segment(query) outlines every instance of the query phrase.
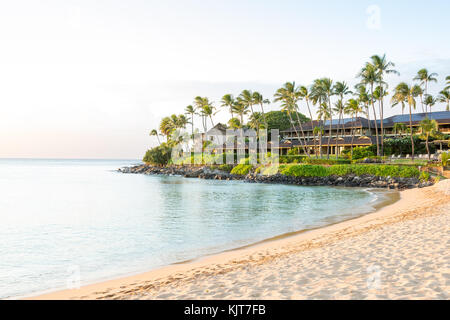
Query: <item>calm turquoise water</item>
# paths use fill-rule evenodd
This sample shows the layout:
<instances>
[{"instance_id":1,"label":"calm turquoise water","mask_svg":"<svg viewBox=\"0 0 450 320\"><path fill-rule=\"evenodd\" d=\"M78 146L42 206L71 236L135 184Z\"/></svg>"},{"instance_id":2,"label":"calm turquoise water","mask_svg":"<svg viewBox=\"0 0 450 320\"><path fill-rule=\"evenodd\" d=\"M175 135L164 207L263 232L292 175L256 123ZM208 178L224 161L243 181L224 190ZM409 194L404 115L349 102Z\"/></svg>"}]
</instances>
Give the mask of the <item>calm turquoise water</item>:
<instances>
[{"instance_id":1,"label":"calm turquoise water","mask_svg":"<svg viewBox=\"0 0 450 320\"><path fill-rule=\"evenodd\" d=\"M63 289L75 284L78 277L83 284L134 273L238 247L289 232L321 226L373 211L372 206L377 195L364 190L326 187L305 187L246 183L238 181L216 181L115 173L116 168L137 163L136 161L72 160L0 160L0 298L15 297L56 289Z\"/></svg>"}]
</instances>

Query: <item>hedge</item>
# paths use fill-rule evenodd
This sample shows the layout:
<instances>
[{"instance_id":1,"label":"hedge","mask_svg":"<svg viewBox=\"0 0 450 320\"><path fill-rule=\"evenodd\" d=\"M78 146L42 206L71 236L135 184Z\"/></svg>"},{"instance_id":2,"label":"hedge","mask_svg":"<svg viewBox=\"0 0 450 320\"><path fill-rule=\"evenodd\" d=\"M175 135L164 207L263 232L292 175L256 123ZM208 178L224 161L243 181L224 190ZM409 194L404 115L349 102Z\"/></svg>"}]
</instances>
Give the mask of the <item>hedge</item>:
<instances>
[{"instance_id":1,"label":"hedge","mask_svg":"<svg viewBox=\"0 0 450 320\"><path fill-rule=\"evenodd\" d=\"M253 167L252 165L244 164L239 164L232 169L230 173L232 174L241 175L247 175Z\"/></svg>"},{"instance_id":2,"label":"hedge","mask_svg":"<svg viewBox=\"0 0 450 320\"><path fill-rule=\"evenodd\" d=\"M350 164L351 162L351 160L347 159L330 159L310 158L306 158L301 162L308 164L318 164L327 165L346 164Z\"/></svg>"},{"instance_id":3,"label":"hedge","mask_svg":"<svg viewBox=\"0 0 450 320\"><path fill-rule=\"evenodd\" d=\"M282 163L301 163L308 156L300 155L281 155L279 158L279 162Z\"/></svg>"},{"instance_id":4,"label":"hedge","mask_svg":"<svg viewBox=\"0 0 450 320\"><path fill-rule=\"evenodd\" d=\"M341 176L350 175L348 174L362 175L367 174L381 177L385 177L389 176L394 177L420 177L420 171L417 167L386 165L337 165L326 167L319 165L293 165L291 166L287 166L279 171L281 173L289 176L308 177L321 177L334 175Z\"/></svg>"}]
</instances>

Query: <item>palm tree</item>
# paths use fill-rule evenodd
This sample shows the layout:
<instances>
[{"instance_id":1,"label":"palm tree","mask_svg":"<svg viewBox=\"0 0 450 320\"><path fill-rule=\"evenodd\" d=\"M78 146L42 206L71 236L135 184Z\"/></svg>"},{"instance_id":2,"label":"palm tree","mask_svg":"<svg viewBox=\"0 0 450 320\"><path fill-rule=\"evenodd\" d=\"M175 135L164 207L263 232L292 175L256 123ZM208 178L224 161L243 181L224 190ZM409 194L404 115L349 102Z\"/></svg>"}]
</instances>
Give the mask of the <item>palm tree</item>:
<instances>
[{"instance_id":1,"label":"palm tree","mask_svg":"<svg viewBox=\"0 0 450 320\"><path fill-rule=\"evenodd\" d=\"M254 91L256 92L253 92L253 103L256 104L260 105L262 116L264 122L264 126L267 130L267 123L265 114L264 109L264 104L269 104L270 102L270 100L268 99L264 99L262 95L258 92Z\"/></svg>"},{"instance_id":2,"label":"palm tree","mask_svg":"<svg viewBox=\"0 0 450 320\"><path fill-rule=\"evenodd\" d=\"M253 107L254 103L253 98L253 92L249 90L243 90L239 96L238 95L238 100L248 108L250 109L252 115L254 112Z\"/></svg>"},{"instance_id":3,"label":"palm tree","mask_svg":"<svg viewBox=\"0 0 450 320\"><path fill-rule=\"evenodd\" d=\"M326 94L323 89L320 79L315 79L313 83L310 88L310 94L309 94L311 101L314 106L318 105L318 109L316 113L317 115L318 121L320 124L321 119L325 116L325 111L323 107L323 103L326 99ZM322 158L322 149L320 146L320 155ZM320 140L320 145L321 147L322 140ZM327 114L329 113L328 111ZM311 118L312 120L312 115ZM321 136L320 139L322 138Z\"/></svg>"},{"instance_id":4,"label":"palm tree","mask_svg":"<svg viewBox=\"0 0 450 320\"><path fill-rule=\"evenodd\" d=\"M344 80L344 82L336 82L333 89L335 95L338 95L340 99L338 101L335 105L336 107L335 111L336 110L339 116L337 131L336 138L336 160L338 157L338 142L337 138L339 137L339 131L341 120L342 119L343 121L344 106L345 104L344 99L345 95L350 94L352 94L347 85ZM342 131L342 135L344 135L345 131L345 125L343 125Z\"/></svg>"},{"instance_id":5,"label":"palm tree","mask_svg":"<svg viewBox=\"0 0 450 320\"><path fill-rule=\"evenodd\" d=\"M170 140L169 137L172 133L175 128L174 129L174 124L171 118L169 117L165 117L161 120L159 128L161 133L161 134L166 136L166 140L167 142Z\"/></svg>"},{"instance_id":6,"label":"palm tree","mask_svg":"<svg viewBox=\"0 0 450 320\"><path fill-rule=\"evenodd\" d=\"M400 133L401 136L405 131L406 133L406 128L405 124L401 123L395 123L393 127L393 130L394 134Z\"/></svg>"},{"instance_id":7,"label":"palm tree","mask_svg":"<svg viewBox=\"0 0 450 320\"><path fill-rule=\"evenodd\" d=\"M194 116L196 113L196 109L191 105L190 105L185 108L185 114L190 115L191 130L192 138L194 134Z\"/></svg>"},{"instance_id":8,"label":"palm tree","mask_svg":"<svg viewBox=\"0 0 450 320\"><path fill-rule=\"evenodd\" d=\"M413 138L412 119L412 109L416 107L416 103L415 98L417 95L414 86L410 87L409 85L404 82L402 82L395 88L395 92L392 98L393 105L401 103L403 109L404 104L407 103L409 107L409 122L410 136L412 152L412 159L414 162L414 142Z\"/></svg>"},{"instance_id":9,"label":"palm tree","mask_svg":"<svg viewBox=\"0 0 450 320\"><path fill-rule=\"evenodd\" d=\"M318 135L319 141L319 148L320 158L322 158L322 136L324 132L323 127L321 126L316 126L315 128L314 126L313 132L315 136ZM317 157L317 152L316 154L316 159Z\"/></svg>"},{"instance_id":10,"label":"palm tree","mask_svg":"<svg viewBox=\"0 0 450 320\"><path fill-rule=\"evenodd\" d=\"M295 82L286 82L283 87L278 89L274 95L274 102L282 102L281 106L283 111L287 113L296 133L298 139L305 153L309 157L309 150L305 147L306 142L304 133L302 125L300 120L298 116L298 108L297 103L300 98L299 90L297 86L296 88ZM301 139L297 129L292 118L292 113L296 113L298 122L302 133L303 141Z\"/></svg>"},{"instance_id":11,"label":"palm tree","mask_svg":"<svg viewBox=\"0 0 450 320\"><path fill-rule=\"evenodd\" d=\"M371 57L372 63L377 71L379 80L378 82L378 86L380 89L380 93L383 93L383 86L384 82L383 79L385 74L393 74L400 75L400 73L392 68L396 66L392 61L387 61L386 54L383 54L383 56L374 55ZM384 95L382 94L380 95L379 104L380 121L381 129L381 155L385 154L384 153L384 130L383 126L384 114Z\"/></svg>"},{"instance_id":12,"label":"palm tree","mask_svg":"<svg viewBox=\"0 0 450 320\"><path fill-rule=\"evenodd\" d=\"M445 86L444 90L449 90L450 88L450 76L447 76L446 79L446 88Z\"/></svg>"},{"instance_id":13,"label":"palm tree","mask_svg":"<svg viewBox=\"0 0 450 320\"><path fill-rule=\"evenodd\" d=\"M233 110L233 106L235 101L234 96L231 94L226 94L222 97L221 102L221 107L228 108L228 109L231 114L231 118L234 118Z\"/></svg>"},{"instance_id":14,"label":"palm tree","mask_svg":"<svg viewBox=\"0 0 450 320\"><path fill-rule=\"evenodd\" d=\"M177 117L175 122L176 128L181 128L185 129L186 125L190 123L184 114L182 114Z\"/></svg>"},{"instance_id":15,"label":"palm tree","mask_svg":"<svg viewBox=\"0 0 450 320\"><path fill-rule=\"evenodd\" d=\"M336 149L336 159L338 159L338 144L339 132L341 120L342 117L343 119L344 108L344 104L342 99L340 99L335 102L333 110L338 116L338 123L336 133L335 145ZM344 126L345 128L345 123Z\"/></svg>"},{"instance_id":16,"label":"palm tree","mask_svg":"<svg viewBox=\"0 0 450 320\"><path fill-rule=\"evenodd\" d=\"M329 130L327 148L327 159L329 159L330 147L332 128L332 113L333 113L331 101L331 96L334 95L333 88L333 82L334 81L329 78L320 78L322 79L315 80L314 86L316 87L317 94L321 96L326 104L329 110Z\"/></svg>"},{"instance_id":17,"label":"palm tree","mask_svg":"<svg viewBox=\"0 0 450 320\"><path fill-rule=\"evenodd\" d=\"M198 109L199 113L197 113L201 116L203 129L205 133L207 131L206 120L204 113L202 111L205 101L203 97L198 96L194 98L194 104L197 111Z\"/></svg>"},{"instance_id":18,"label":"palm tree","mask_svg":"<svg viewBox=\"0 0 450 320\"><path fill-rule=\"evenodd\" d=\"M314 128L313 122L313 118L310 106L309 104L310 100L314 100L311 93L309 91L306 86L301 86L299 89L300 97L304 99L306 103L310 119L311 130L312 129ZM314 142L316 137L313 130L313 136ZM316 153L316 158L317 156L317 151Z\"/></svg>"},{"instance_id":19,"label":"palm tree","mask_svg":"<svg viewBox=\"0 0 450 320\"><path fill-rule=\"evenodd\" d=\"M424 102L423 98L424 94L424 89L423 91L422 87L418 86L416 88L416 92L420 99L421 103L421 108L423 113L427 112L426 111L426 109L424 107Z\"/></svg>"},{"instance_id":20,"label":"palm tree","mask_svg":"<svg viewBox=\"0 0 450 320\"><path fill-rule=\"evenodd\" d=\"M439 75L436 73L429 73L427 69L423 68L418 71L416 77L412 80L420 81L420 85L423 85L425 89L424 92L425 97L428 93L428 83L431 82L437 82L437 78L435 78Z\"/></svg>"},{"instance_id":21,"label":"palm tree","mask_svg":"<svg viewBox=\"0 0 450 320\"><path fill-rule=\"evenodd\" d=\"M380 79L378 71L376 67L370 63L366 63L366 66L362 69L358 75L361 79L361 84L370 86L370 99L374 115L374 120L376 135L376 140L377 156L381 155L380 154L377 119L376 114L374 103L374 95L373 97L374 87L375 83L379 83Z\"/></svg>"},{"instance_id":22,"label":"palm tree","mask_svg":"<svg viewBox=\"0 0 450 320\"><path fill-rule=\"evenodd\" d=\"M161 144L160 141L158 133L156 129L152 129L150 133L150 136L156 136L158 141L159 146Z\"/></svg>"},{"instance_id":23,"label":"palm tree","mask_svg":"<svg viewBox=\"0 0 450 320\"><path fill-rule=\"evenodd\" d=\"M437 100L431 95L427 95L425 98L424 103L426 108L426 112L429 112L429 116L430 115L432 106L434 106L436 104ZM429 111L428 110L429 108Z\"/></svg>"},{"instance_id":24,"label":"palm tree","mask_svg":"<svg viewBox=\"0 0 450 320\"><path fill-rule=\"evenodd\" d=\"M235 129L241 128L241 123L238 118L231 118L228 122L229 127Z\"/></svg>"},{"instance_id":25,"label":"palm tree","mask_svg":"<svg viewBox=\"0 0 450 320\"><path fill-rule=\"evenodd\" d=\"M429 143L428 143L430 135L431 135L438 131L438 123L434 120L430 120L431 119L426 118L420 122L420 127L423 135L425 136L426 140L426 146L428 157L429 161L430 160L430 156Z\"/></svg>"},{"instance_id":26,"label":"palm tree","mask_svg":"<svg viewBox=\"0 0 450 320\"><path fill-rule=\"evenodd\" d=\"M258 130L260 126L262 115L260 112L256 112L252 114L251 114L249 119L248 126L253 129Z\"/></svg>"},{"instance_id":27,"label":"palm tree","mask_svg":"<svg viewBox=\"0 0 450 320\"><path fill-rule=\"evenodd\" d=\"M440 94L437 99L438 99L439 102L446 103L446 111L450 111L450 90L448 89L444 89L446 90L442 90L439 94Z\"/></svg>"},{"instance_id":28,"label":"palm tree","mask_svg":"<svg viewBox=\"0 0 450 320\"><path fill-rule=\"evenodd\" d=\"M370 98L369 100L369 95L365 86L363 85L357 85L356 88L358 91L357 96L358 94L358 102L364 106L364 110L361 112L364 112L366 114L368 121L368 128L370 132L370 121L369 106Z\"/></svg>"},{"instance_id":29,"label":"palm tree","mask_svg":"<svg viewBox=\"0 0 450 320\"><path fill-rule=\"evenodd\" d=\"M208 98L203 98L203 104L201 110L202 115L206 118L205 119L209 118L213 127L214 127L214 123L212 117L215 113L215 111L214 113L215 108L212 103L213 102L210 102Z\"/></svg>"},{"instance_id":30,"label":"palm tree","mask_svg":"<svg viewBox=\"0 0 450 320\"><path fill-rule=\"evenodd\" d=\"M323 102L318 106L317 115L319 122L323 121L324 125L326 120L330 120L331 117L330 112L328 106L326 102ZM319 126L320 131L319 142L320 156L322 159L322 136L324 132L324 129L322 125Z\"/></svg>"},{"instance_id":31,"label":"palm tree","mask_svg":"<svg viewBox=\"0 0 450 320\"><path fill-rule=\"evenodd\" d=\"M378 101L379 101L380 123L381 135L381 143L380 152L383 157L384 153L384 131L383 124L384 102L383 104L384 97L388 95L387 88L388 85L383 82L382 84L376 87L373 93L373 98Z\"/></svg>"},{"instance_id":32,"label":"palm tree","mask_svg":"<svg viewBox=\"0 0 450 320\"><path fill-rule=\"evenodd\" d=\"M358 117L358 113L362 112L362 109L358 100L354 99L349 99L346 104L345 107L344 112L347 114L351 115L352 120L351 135L352 135L351 142L351 159L353 159L353 154L354 134L354 128L355 124L354 123Z\"/></svg>"},{"instance_id":33,"label":"palm tree","mask_svg":"<svg viewBox=\"0 0 450 320\"><path fill-rule=\"evenodd\" d=\"M244 115L248 114L249 112L248 107L244 104L238 99L236 100L235 101L233 107L233 112L240 116L240 125L243 126L244 122Z\"/></svg>"}]
</instances>

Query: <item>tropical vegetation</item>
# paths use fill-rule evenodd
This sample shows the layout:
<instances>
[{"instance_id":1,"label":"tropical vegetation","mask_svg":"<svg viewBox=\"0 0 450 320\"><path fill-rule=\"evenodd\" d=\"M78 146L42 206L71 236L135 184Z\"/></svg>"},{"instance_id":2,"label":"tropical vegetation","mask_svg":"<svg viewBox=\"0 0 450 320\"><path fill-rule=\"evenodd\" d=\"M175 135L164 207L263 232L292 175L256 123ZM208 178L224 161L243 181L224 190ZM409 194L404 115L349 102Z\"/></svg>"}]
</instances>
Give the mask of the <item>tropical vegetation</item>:
<instances>
[{"instance_id":1,"label":"tropical vegetation","mask_svg":"<svg viewBox=\"0 0 450 320\"><path fill-rule=\"evenodd\" d=\"M362 115L374 120L375 138L373 149L374 156L382 156L392 152L392 142L384 134L383 122L385 111L385 105L390 103L393 108L399 106L402 114L407 110L409 117L409 125L396 124L393 131L401 136L408 134L410 151L413 160L417 151L416 134L425 140L426 148L430 154L429 140L437 132L424 123L421 127L421 132L413 131L412 116L419 103L422 112L431 112L439 104L444 104L446 109L450 111L450 76L447 76L445 85L436 97L430 94L430 86L436 86L438 75L423 68L419 70L410 83L401 82L390 90L386 81L387 75L399 75L394 63L384 55L372 55L357 74L358 82L352 90L345 81L338 81L325 77L316 79L308 86L300 85L295 82L287 82L274 92L272 101L257 91L245 89L236 95L229 93L224 94L217 104L206 97L198 96L185 108L183 114L174 114L161 119L158 130L153 128L149 134L156 138L159 146L166 142L167 147L172 147L178 142L173 134L178 129L189 127L192 136L196 131L196 124L205 132L217 123L216 116L219 111L229 114L229 119L226 123L229 128L277 129L282 130L294 127L295 135L300 144L298 149L308 158L322 158L322 138L326 138L328 142L325 157L330 160L332 132L332 123L337 124L336 147L339 137L344 135L343 119L348 116L353 120ZM352 128L350 152L336 153L336 159L346 156L352 159L371 154L353 145L355 134ZM313 139L321 145L312 152L306 146L306 137L303 128L306 122L313 128ZM328 121L327 125L314 125L314 120ZM269 111L267 109L271 102L278 104Z\"/></svg>"}]
</instances>

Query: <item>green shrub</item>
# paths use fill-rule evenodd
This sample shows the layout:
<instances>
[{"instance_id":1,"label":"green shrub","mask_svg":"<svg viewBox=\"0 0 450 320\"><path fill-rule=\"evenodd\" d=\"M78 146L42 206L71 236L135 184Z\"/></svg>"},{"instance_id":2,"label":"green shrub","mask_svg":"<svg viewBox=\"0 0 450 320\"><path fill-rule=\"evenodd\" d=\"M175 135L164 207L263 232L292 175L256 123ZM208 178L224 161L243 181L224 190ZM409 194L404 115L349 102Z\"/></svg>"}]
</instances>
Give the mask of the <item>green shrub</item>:
<instances>
[{"instance_id":1,"label":"green shrub","mask_svg":"<svg viewBox=\"0 0 450 320\"><path fill-rule=\"evenodd\" d=\"M305 155L283 155L279 157L279 162L282 163L299 163L303 161L306 157Z\"/></svg>"},{"instance_id":2,"label":"green shrub","mask_svg":"<svg viewBox=\"0 0 450 320\"><path fill-rule=\"evenodd\" d=\"M219 166L218 169L222 171L229 172L227 173L231 172L232 168L233 170L233 166L228 164L223 164Z\"/></svg>"},{"instance_id":3,"label":"green shrub","mask_svg":"<svg viewBox=\"0 0 450 320\"><path fill-rule=\"evenodd\" d=\"M360 175L368 174L381 177L385 177L389 176L394 177L420 177L420 172L418 168L411 166L378 165L335 165L327 167L319 165L291 165L279 170L281 173L289 176L306 177L321 177L334 175L339 176L343 176L351 174Z\"/></svg>"},{"instance_id":4,"label":"green shrub","mask_svg":"<svg viewBox=\"0 0 450 320\"><path fill-rule=\"evenodd\" d=\"M166 143L162 143L162 144L158 146L148 150L143 158L143 161L154 165L166 165L170 162L172 150Z\"/></svg>"},{"instance_id":5,"label":"green shrub","mask_svg":"<svg viewBox=\"0 0 450 320\"><path fill-rule=\"evenodd\" d=\"M352 165L352 173L358 175L369 174L382 177L388 177L386 176L397 177L419 177L420 173L419 168L412 166L407 166L385 165L379 165L376 164L372 165Z\"/></svg>"},{"instance_id":6,"label":"green shrub","mask_svg":"<svg viewBox=\"0 0 450 320\"><path fill-rule=\"evenodd\" d=\"M448 166L449 164L450 156L450 152L443 152L441 155L442 165L444 166Z\"/></svg>"},{"instance_id":7,"label":"green shrub","mask_svg":"<svg viewBox=\"0 0 450 320\"><path fill-rule=\"evenodd\" d=\"M428 181L430 177L430 174L428 172L424 171L423 170L420 174L419 180L420 179L422 181Z\"/></svg>"},{"instance_id":8,"label":"green shrub","mask_svg":"<svg viewBox=\"0 0 450 320\"><path fill-rule=\"evenodd\" d=\"M288 150L287 155L299 155L299 149L297 148L292 148Z\"/></svg>"},{"instance_id":9,"label":"green shrub","mask_svg":"<svg viewBox=\"0 0 450 320\"><path fill-rule=\"evenodd\" d=\"M384 140L384 154L388 155L397 154L395 155L402 154L411 154L411 141L409 135L402 137L392 138ZM426 145L422 142L424 141L419 135L414 135L413 138L415 153L419 154L423 154L427 153L426 150ZM430 153L434 153L436 150L436 145L432 144L429 144ZM433 137L430 141L434 141Z\"/></svg>"},{"instance_id":10,"label":"green shrub","mask_svg":"<svg viewBox=\"0 0 450 320\"><path fill-rule=\"evenodd\" d=\"M284 169L280 170L281 173L288 176L305 177L318 177L327 176L327 168L323 166L315 165L294 165L290 166L286 166Z\"/></svg>"},{"instance_id":11,"label":"green shrub","mask_svg":"<svg viewBox=\"0 0 450 320\"><path fill-rule=\"evenodd\" d=\"M270 165L266 166L262 165L263 166L259 166L255 171L257 173L264 175L273 175L278 173L278 172L286 167L285 165Z\"/></svg>"},{"instance_id":12,"label":"green shrub","mask_svg":"<svg viewBox=\"0 0 450 320\"><path fill-rule=\"evenodd\" d=\"M239 164L248 165L250 164L250 158L242 158L241 160L240 158Z\"/></svg>"},{"instance_id":13,"label":"green shrub","mask_svg":"<svg viewBox=\"0 0 450 320\"><path fill-rule=\"evenodd\" d=\"M376 155L371 151L371 147L356 147L354 148L353 149L353 160L363 159L366 158L371 157Z\"/></svg>"},{"instance_id":14,"label":"green shrub","mask_svg":"<svg viewBox=\"0 0 450 320\"><path fill-rule=\"evenodd\" d=\"M230 173L232 174L241 175L247 175L253 167L252 165L244 164L239 164L232 169Z\"/></svg>"},{"instance_id":15,"label":"green shrub","mask_svg":"<svg viewBox=\"0 0 450 320\"><path fill-rule=\"evenodd\" d=\"M323 164L327 165L344 164L350 164L351 162L350 160L346 159L329 159L311 158L304 158L302 162L308 164Z\"/></svg>"}]
</instances>

